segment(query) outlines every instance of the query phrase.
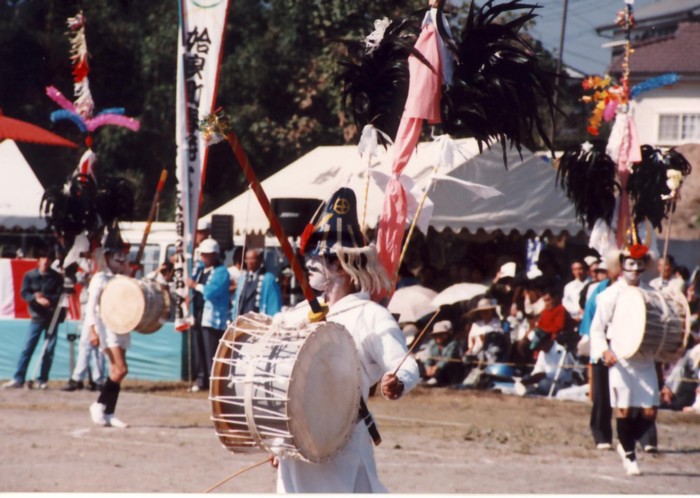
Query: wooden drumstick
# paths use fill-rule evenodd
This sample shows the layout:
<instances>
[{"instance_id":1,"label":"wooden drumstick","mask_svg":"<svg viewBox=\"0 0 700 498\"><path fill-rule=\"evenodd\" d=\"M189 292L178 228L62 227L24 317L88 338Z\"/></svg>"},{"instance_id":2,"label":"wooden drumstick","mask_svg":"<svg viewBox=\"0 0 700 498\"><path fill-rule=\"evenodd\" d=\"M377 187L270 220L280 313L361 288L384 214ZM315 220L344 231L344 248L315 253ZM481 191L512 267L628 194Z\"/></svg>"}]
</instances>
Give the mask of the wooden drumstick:
<instances>
[{"instance_id":1,"label":"wooden drumstick","mask_svg":"<svg viewBox=\"0 0 700 498\"><path fill-rule=\"evenodd\" d=\"M309 317L312 322L321 321L328 312L328 306L321 304L308 283L308 278L303 268L299 257L292 247L274 210L252 167L239 139L232 130L230 120L221 112L216 112L207 116L201 123L202 132L207 143L213 143L218 139L228 142L249 184L269 222L271 231L275 234L306 299L309 303L311 310Z\"/></svg>"},{"instance_id":2,"label":"wooden drumstick","mask_svg":"<svg viewBox=\"0 0 700 498\"><path fill-rule=\"evenodd\" d=\"M424 328L416 338L413 342L407 353L398 365L392 374L395 376L401 366L405 361L419 342L422 337L431 325L437 316L441 309L437 309L429 321Z\"/></svg>"},{"instance_id":3,"label":"wooden drumstick","mask_svg":"<svg viewBox=\"0 0 700 498\"><path fill-rule=\"evenodd\" d=\"M209 493L222 485L232 479L254 468L264 464L272 461L274 457L272 454L263 460L248 466L242 469L227 477L205 491L203 493Z\"/></svg>"}]
</instances>

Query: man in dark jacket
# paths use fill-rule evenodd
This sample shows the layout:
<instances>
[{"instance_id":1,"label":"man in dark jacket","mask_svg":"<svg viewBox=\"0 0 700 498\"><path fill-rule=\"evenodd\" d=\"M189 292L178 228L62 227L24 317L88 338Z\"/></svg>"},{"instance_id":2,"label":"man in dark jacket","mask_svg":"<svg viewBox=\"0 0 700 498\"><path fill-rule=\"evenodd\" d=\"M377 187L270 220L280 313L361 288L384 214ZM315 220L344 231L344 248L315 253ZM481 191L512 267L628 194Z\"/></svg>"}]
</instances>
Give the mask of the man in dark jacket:
<instances>
[{"instance_id":1,"label":"man in dark jacket","mask_svg":"<svg viewBox=\"0 0 700 498\"><path fill-rule=\"evenodd\" d=\"M20 356L16 372L13 379L3 385L3 388L21 388L24 384L29 363L43 332L47 341L41 360L40 376L36 379L38 389L46 389L58 335L57 326L65 317L65 309L59 310L59 314L56 318L53 329L51 327L53 319L63 292L64 279L61 275L50 267L52 260L48 250L42 250L38 256L38 268L29 271L24 275L21 292L21 296L28 304L31 318L28 337L24 348Z\"/></svg>"}]
</instances>

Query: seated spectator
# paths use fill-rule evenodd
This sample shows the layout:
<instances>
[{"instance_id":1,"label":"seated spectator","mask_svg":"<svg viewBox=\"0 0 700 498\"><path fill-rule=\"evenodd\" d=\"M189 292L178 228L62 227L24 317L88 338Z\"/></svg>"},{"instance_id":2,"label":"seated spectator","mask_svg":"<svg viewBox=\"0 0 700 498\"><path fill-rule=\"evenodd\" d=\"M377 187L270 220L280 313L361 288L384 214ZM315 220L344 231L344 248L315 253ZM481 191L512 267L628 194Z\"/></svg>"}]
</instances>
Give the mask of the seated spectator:
<instances>
[{"instance_id":1,"label":"seated spectator","mask_svg":"<svg viewBox=\"0 0 700 498\"><path fill-rule=\"evenodd\" d=\"M653 279L649 282L649 286L656 290L668 289L672 289L685 294L685 281L676 271L676 265L675 260L672 255L668 255L664 258L659 258L657 265L659 276Z\"/></svg>"},{"instance_id":2,"label":"seated spectator","mask_svg":"<svg viewBox=\"0 0 700 498\"><path fill-rule=\"evenodd\" d=\"M502 323L496 312L497 305L496 301L488 298L482 298L478 302L476 307L467 314L468 318L474 321L471 327L468 338L468 348L466 354L467 356L476 357L482 362L487 362L491 363L504 360L508 352L509 346L509 340L503 329Z\"/></svg>"},{"instance_id":3,"label":"seated spectator","mask_svg":"<svg viewBox=\"0 0 700 498\"><path fill-rule=\"evenodd\" d=\"M660 393L661 400L663 405L674 410L686 410L687 407L694 411L694 404L700 406L700 396L697 394L700 389L700 385L697 381L700 373L700 344L688 350L682 358L677 362L668 376Z\"/></svg>"},{"instance_id":4,"label":"seated spectator","mask_svg":"<svg viewBox=\"0 0 700 498\"><path fill-rule=\"evenodd\" d=\"M516 392L522 395L529 393L548 395L551 390L554 395L560 389L571 386L573 381L572 371L574 362L573 356L562 346L555 341L552 335L535 329L530 340L530 348L538 353L537 361L531 373L516 381Z\"/></svg>"},{"instance_id":5,"label":"seated spectator","mask_svg":"<svg viewBox=\"0 0 700 498\"><path fill-rule=\"evenodd\" d=\"M432 337L427 347L428 356L424 362L425 373L424 378L427 379L427 385L442 386L458 383L462 380L464 368L461 360L462 352L453 337L453 328L450 320L443 320L434 324L431 333Z\"/></svg>"}]
</instances>

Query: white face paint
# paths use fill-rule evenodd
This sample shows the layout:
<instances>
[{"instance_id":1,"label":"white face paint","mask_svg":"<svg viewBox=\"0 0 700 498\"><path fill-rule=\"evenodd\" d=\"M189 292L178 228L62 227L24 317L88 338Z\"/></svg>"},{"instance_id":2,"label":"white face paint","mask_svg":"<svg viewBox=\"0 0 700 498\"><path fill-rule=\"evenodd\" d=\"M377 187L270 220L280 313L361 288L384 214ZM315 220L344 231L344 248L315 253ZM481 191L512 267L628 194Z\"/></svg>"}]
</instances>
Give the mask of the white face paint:
<instances>
[{"instance_id":1,"label":"white face paint","mask_svg":"<svg viewBox=\"0 0 700 498\"><path fill-rule=\"evenodd\" d=\"M323 258L319 256L313 256L307 263L307 268L309 276L309 285L315 290L326 293L335 285L341 284L343 280L342 275L338 272L337 265L330 264Z\"/></svg>"},{"instance_id":2,"label":"white face paint","mask_svg":"<svg viewBox=\"0 0 700 498\"><path fill-rule=\"evenodd\" d=\"M639 259L625 258L622 264L622 271L623 277L628 284L635 286L639 285L641 279L641 275L645 269L645 262L643 259Z\"/></svg>"}]
</instances>

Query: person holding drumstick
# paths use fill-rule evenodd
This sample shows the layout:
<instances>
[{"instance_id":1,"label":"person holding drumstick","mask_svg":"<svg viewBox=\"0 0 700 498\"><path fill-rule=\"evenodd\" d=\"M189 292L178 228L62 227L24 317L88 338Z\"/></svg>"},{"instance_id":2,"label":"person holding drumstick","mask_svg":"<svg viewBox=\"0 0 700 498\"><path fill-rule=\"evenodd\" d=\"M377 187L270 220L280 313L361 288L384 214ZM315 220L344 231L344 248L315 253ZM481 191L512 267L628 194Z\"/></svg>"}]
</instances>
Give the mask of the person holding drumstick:
<instances>
[{"instance_id":1,"label":"person holding drumstick","mask_svg":"<svg viewBox=\"0 0 700 498\"><path fill-rule=\"evenodd\" d=\"M600 358L609 369L610 402L616 417L616 425L619 442L617 450L622 459L627 475L641 475L635 453L635 445L655 421L660 400L656 365L653 358L638 354L626 359L618 357L606 337L607 329L613 318L618 297L627 286L642 287L641 277L650 258L647 247L641 244L634 244L622 251L620 255L622 277L598 295L596 311L590 328L591 358Z\"/></svg>"},{"instance_id":2,"label":"person holding drumstick","mask_svg":"<svg viewBox=\"0 0 700 498\"><path fill-rule=\"evenodd\" d=\"M366 244L357 219L355 193L347 188L342 188L332 196L309 238L301 243L302 251L310 258L307 263L310 286L322 294L329 309L326 319L344 326L353 337L361 365L361 387L363 400L367 399L372 385L379 383L382 395L389 400L397 400L413 388L419 381L418 365L408 354L401 329L387 309L370 300L370 294L390 287L390 281L378 262L376 248ZM387 492L377 475L372 439L364 418L358 416L351 438L335 457L324 463L310 463L297 459L280 457L273 460L273 464L278 466L277 491L281 493L298 492L354 493ZM366 413L367 420L372 416Z\"/></svg>"},{"instance_id":3,"label":"person holding drumstick","mask_svg":"<svg viewBox=\"0 0 700 498\"><path fill-rule=\"evenodd\" d=\"M116 334L107 328L100 315L99 304L102 293L110 279L116 274L129 275L128 254L129 246L123 242L117 232L110 232L102 248L96 251L97 266L98 270L92 278L88 288L88 300L85 311L85 320L90 332L90 343L103 351L109 360L109 374L100 392L98 399L90 407L91 420L98 425L120 428L125 428L129 426L114 416L115 409L120 391L120 384L128 372L126 353L131 341L130 334Z\"/></svg>"}]
</instances>

